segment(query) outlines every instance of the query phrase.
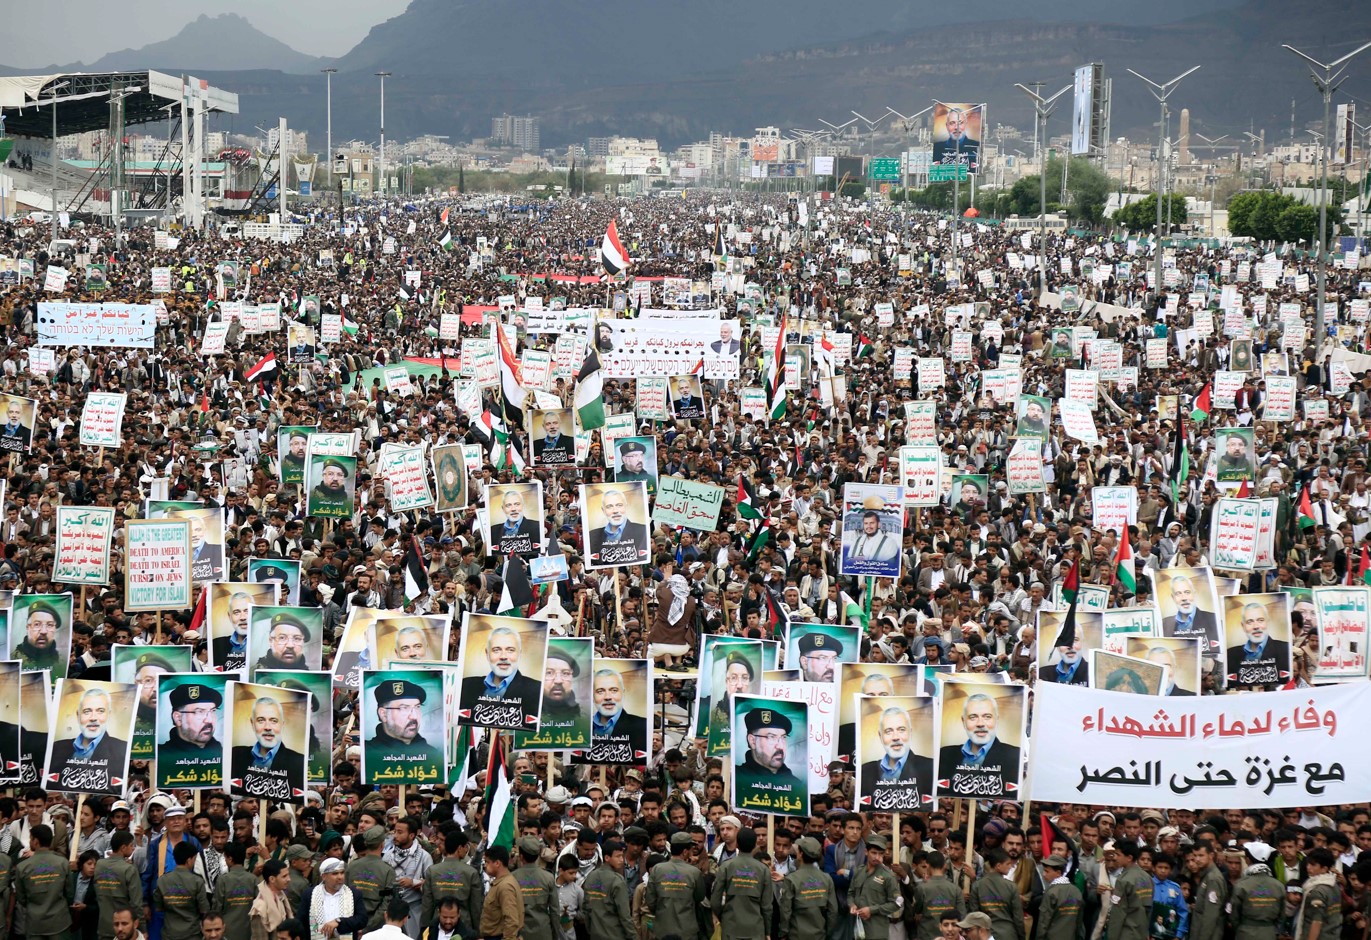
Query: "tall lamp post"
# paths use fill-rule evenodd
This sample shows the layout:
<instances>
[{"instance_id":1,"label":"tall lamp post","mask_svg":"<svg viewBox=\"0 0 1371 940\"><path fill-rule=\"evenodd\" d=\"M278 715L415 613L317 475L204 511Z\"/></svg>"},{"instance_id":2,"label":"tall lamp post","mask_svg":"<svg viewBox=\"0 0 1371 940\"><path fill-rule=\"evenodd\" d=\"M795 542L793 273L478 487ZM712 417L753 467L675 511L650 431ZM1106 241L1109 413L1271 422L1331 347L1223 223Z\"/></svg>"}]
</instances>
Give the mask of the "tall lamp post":
<instances>
[{"instance_id":1,"label":"tall lamp post","mask_svg":"<svg viewBox=\"0 0 1371 940\"><path fill-rule=\"evenodd\" d=\"M934 109L937 105L930 106L912 115L905 115L887 106L887 112L901 119L903 130L907 134L912 131L918 118ZM905 154L905 183L906 194L909 187L909 180L908 153Z\"/></svg>"},{"instance_id":2,"label":"tall lamp post","mask_svg":"<svg viewBox=\"0 0 1371 940\"><path fill-rule=\"evenodd\" d=\"M1057 98L1073 88L1073 84L1069 84L1047 98L1042 97L1038 92L1020 83L1016 83L1015 87L1022 91L1032 99L1036 117L1038 136L1045 146L1047 140L1046 131L1047 121L1054 109ZM1042 303L1047 288L1046 273L1046 260L1045 197L1046 189L1045 160L1039 161L1040 192L1039 235L1039 248L1041 255L1038 260L1040 287L1039 303Z\"/></svg>"},{"instance_id":3,"label":"tall lamp post","mask_svg":"<svg viewBox=\"0 0 1371 940\"><path fill-rule=\"evenodd\" d=\"M1167 82L1160 84L1154 82L1131 68L1126 71L1143 81L1149 86L1149 90L1159 102L1159 136L1157 153L1159 162L1158 180L1156 229L1157 243L1154 249L1155 292L1159 308L1161 304L1162 276L1162 201L1164 197L1160 162L1166 149L1166 132L1167 98L1180 82L1201 67L1197 65Z\"/></svg>"},{"instance_id":4,"label":"tall lamp post","mask_svg":"<svg viewBox=\"0 0 1371 940\"><path fill-rule=\"evenodd\" d=\"M385 79L393 73L387 71L380 71L373 73L381 79L380 88L380 136L379 159L379 189L382 195L386 192L387 186L385 151L385 132L384 128L385 118Z\"/></svg>"},{"instance_id":5,"label":"tall lamp post","mask_svg":"<svg viewBox=\"0 0 1371 940\"><path fill-rule=\"evenodd\" d=\"M47 103L52 108L52 141L50 157L51 207L50 219L51 229L51 240L57 240L57 165L58 159L57 152L58 130L57 117L57 104L59 99L55 96L56 92L70 85L70 81L65 81L50 87L49 91L52 96Z\"/></svg>"},{"instance_id":6,"label":"tall lamp post","mask_svg":"<svg viewBox=\"0 0 1371 940\"><path fill-rule=\"evenodd\" d=\"M1211 239L1215 237L1214 225L1216 184L1218 177L1218 172L1216 152L1219 148L1218 144L1230 136L1225 134L1215 138L1210 138L1202 134L1195 133L1195 136L1201 139L1210 149L1211 171L1206 181L1211 185L1208 234Z\"/></svg>"},{"instance_id":7,"label":"tall lamp post","mask_svg":"<svg viewBox=\"0 0 1371 940\"><path fill-rule=\"evenodd\" d=\"M338 71L335 67L320 69L326 76L326 142L327 152L326 157L328 176L328 187L331 192L333 184L333 166L334 156L331 143L331 76Z\"/></svg>"},{"instance_id":8,"label":"tall lamp post","mask_svg":"<svg viewBox=\"0 0 1371 940\"><path fill-rule=\"evenodd\" d=\"M1311 77L1323 98L1323 140L1321 144L1321 178L1319 204L1319 230L1317 234L1318 263L1317 272L1317 299L1315 323L1315 346L1316 354L1321 351L1325 338L1325 303L1327 236L1327 194L1328 148L1331 142L1329 131L1330 107L1332 95L1346 74L1346 63L1355 56L1371 47L1371 42L1367 42L1333 62L1325 64L1288 44L1283 44L1283 48L1297 55L1309 65Z\"/></svg>"}]
</instances>

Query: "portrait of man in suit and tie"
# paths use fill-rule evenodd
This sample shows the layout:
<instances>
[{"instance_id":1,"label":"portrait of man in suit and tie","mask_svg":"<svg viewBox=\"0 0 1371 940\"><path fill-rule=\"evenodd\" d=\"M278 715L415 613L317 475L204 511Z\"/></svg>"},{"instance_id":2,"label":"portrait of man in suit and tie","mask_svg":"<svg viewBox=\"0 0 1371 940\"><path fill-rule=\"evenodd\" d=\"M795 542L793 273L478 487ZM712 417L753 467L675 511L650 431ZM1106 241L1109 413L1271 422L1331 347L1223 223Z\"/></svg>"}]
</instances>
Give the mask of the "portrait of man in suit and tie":
<instances>
[{"instance_id":1,"label":"portrait of man in suit and tie","mask_svg":"<svg viewBox=\"0 0 1371 940\"><path fill-rule=\"evenodd\" d=\"M586 533L588 551L586 557L587 567L592 569L614 567L644 563L648 560L650 548L646 484L640 482L631 483L581 484L582 518Z\"/></svg>"},{"instance_id":2,"label":"portrait of man in suit and tie","mask_svg":"<svg viewBox=\"0 0 1371 940\"><path fill-rule=\"evenodd\" d=\"M575 444L573 435L571 410L567 409L534 410L532 426L535 430L532 446L532 461L534 465L555 467L572 466L575 462Z\"/></svg>"},{"instance_id":3,"label":"portrait of man in suit and tie","mask_svg":"<svg viewBox=\"0 0 1371 940\"><path fill-rule=\"evenodd\" d=\"M234 712L230 764L231 787L233 792L242 793L286 801L295 799L294 790L303 790L306 782L305 752L309 727L307 693L247 683L234 685Z\"/></svg>"},{"instance_id":4,"label":"portrait of man in suit and tie","mask_svg":"<svg viewBox=\"0 0 1371 940\"><path fill-rule=\"evenodd\" d=\"M543 542L541 482L521 484L498 484L487 487L486 496L490 522L490 532L486 543L501 555L516 554L526 556L540 554Z\"/></svg>"},{"instance_id":5,"label":"portrait of man in suit and tie","mask_svg":"<svg viewBox=\"0 0 1371 940\"><path fill-rule=\"evenodd\" d=\"M16 396L7 396L4 403L4 422L0 426L0 450L11 452L25 452L30 448L35 410L35 404L33 400Z\"/></svg>"},{"instance_id":6,"label":"portrait of man in suit and tie","mask_svg":"<svg viewBox=\"0 0 1371 940\"><path fill-rule=\"evenodd\" d=\"M943 685L943 740L955 742L940 748L937 766L938 788L941 794L978 795L982 797L1005 797L1018 791L1021 775L1023 720L1027 686L992 687L947 681Z\"/></svg>"},{"instance_id":7,"label":"portrait of man in suit and tie","mask_svg":"<svg viewBox=\"0 0 1371 940\"><path fill-rule=\"evenodd\" d=\"M491 615L467 613L463 624L460 669L462 677L459 701L459 716L463 722L479 726L534 731L540 710L543 685L536 677L543 675L546 655L547 623Z\"/></svg>"},{"instance_id":8,"label":"portrait of man in suit and tie","mask_svg":"<svg viewBox=\"0 0 1371 940\"><path fill-rule=\"evenodd\" d=\"M740 341L735 338L735 323L731 321L720 321L719 328L720 338L710 344L710 352L719 355L734 355L740 352L741 346Z\"/></svg>"},{"instance_id":9,"label":"portrait of man in suit and tie","mask_svg":"<svg viewBox=\"0 0 1371 940\"><path fill-rule=\"evenodd\" d=\"M923 803L932 801L934 774L932 752L932 708L923 706L916 697L859 699L863 732L859 779L861 807L881 811L915 811L923 808ZM874 741L870 729L874 726L876 732Z\"/></svg>"},{"instance_id":10,"label":"portrait of man in suit and tie","mask_svg":"<svg viewBox=\"0 0 1371 940\"><path fill-rule=\"evenodd\" d=\"M135 693L124 683L63 680L57 705L57 717L50 745L45 783L55 789L122 794L129 756L129 741L134 720Z\"/></svg>"},{"instance_id":11,"label":"portrait of man in suit and tie","mask_svg":"<svg viewBox=\"0 0 1371 940\"><path fill-rule=\"evenodd\" d=\"M840 574L894 577L899 577L903 531L903 514L898 487L872 484L845 484L843 492L843 516L841 542Z\"/></svg>"},{"instance_id":12,"label":"portrait of man in suit and tie","mask_svg":"<svg viewBox=\"0 0 1371 940\"><path fill-rule=\"evenodd\" d=\"M1162 637L1195 637L1201 640L1201 653L1208 658L1217 658L1222 645L1218 624L1214 611L1218 608L1209 568L1187 569L1166 568L1157 571L1154 579L1156 595L1162 615Z\"/></svg>"},{"instance_id":13,"label":"portrait of man in suit and tie","mask_svg":"<svg viewBox=\"0 0 1371 940\"><path fill-rule=\"evenodd\" d=\"M1282 593L1240 595L1224 598L1226 660L1225 685L1230 688L1247 688L1283 685L1289 680L1291 671L1290 618L1289 613L1290 595Z\"/></svg>"}]
</instances>

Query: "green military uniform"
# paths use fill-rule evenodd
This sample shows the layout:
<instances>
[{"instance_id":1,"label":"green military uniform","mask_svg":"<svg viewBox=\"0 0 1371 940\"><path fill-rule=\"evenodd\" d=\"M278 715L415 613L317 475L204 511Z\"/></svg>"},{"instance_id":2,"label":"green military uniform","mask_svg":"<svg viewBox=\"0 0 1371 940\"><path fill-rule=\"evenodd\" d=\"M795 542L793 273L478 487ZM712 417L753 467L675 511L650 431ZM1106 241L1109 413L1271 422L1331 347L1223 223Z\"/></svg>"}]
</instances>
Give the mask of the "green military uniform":
<instances>
[{"instance_id":1,"label":"green military uniform","mask_svg":"<svg viewBox=\"0 0 1371 940\"><path fill-rule=\"evenodd\" d=\"M968 908L972 911L979 911L986 914L992 921L992 936L997 940L1025 940L1024 915L1021 896L1013 882L997 872L992 870L972 884Z\"/></svg>"},{"instance_id":2,"label":"green military uniform","mask_svg":"<svg viewBox=\"0 0 1371 940\"><path fill-rule=\"evenodd\" d=\"M97 861L93 877L93 882L97 903L98 918L97 935L104 940L114 937L112 918L114 910L124 908L141 912L144 904L144 895L139 872L133 864L121 856L113 855Z\"/></svg>"},{"instance_id":3,"label":"green military uniform","mask_svg":"<svg viewBox=\"0 0 1371 940\"><path fill-rule=\"evenodd\" d=\"M1319 940L1333 940L1339 936L1342 924L1341 895L1333 875L1314 876L1306 880L1304 898L1300 911L1299 931L1294 940L1307 940L1311 924L1320 923Z\"/></svg>"},{"instance_id":4,"label":"green military uniform","mask_svg":"<svg viewBox=\"0 0 1371 940\"><path fill-rule=\"evenodd\" d=\"M395 888L395 873L393 868L378 856L366 855L349 862L346 871L346 882L362 896L368 917L367 931L378 929L383 923L385 907ZM385 831L383 826L372 826L362 837L378 846L384 839ZM368 836L371 832L379 830L378 836ZM374 847L369 843L368 848Z\"/></svg>"},{"instance_id":5,"label":"green military uniform","mask_svg":"<svg viewBox=\"0 0 1371 940\"><path fill-rule=\"evenodd\" d=\"M783 878L779 895L780 920L776 928L776 935L783 940L827 940L833 931L839 916L836 894L832 878L816 864L807 862ZM812 837L805 837L812 842L811 857L821 854L822 848Z\"/></svg>"},{"instance_id":6,"label":"green military uniform","mask_svg":"<svg viewBox=\"0 0 1371 940\"><path fill-rule=\"evenodd\" d=\"M625 878L607 865L601 865L590 872L582 882L583 899L582 910L585 917L588 935L596 940L636 940L637 936L632 914L631 901Z\"/></svg>"},{"instance_id":7,"label":"green military uniform","mask_svg":"<svg viewBox=\"0 0 1371 940\"><path fill-rule=\"evenodd\" d=\"M225 937L251 936L250 909L257 895L259 880L241 866L236 865L220 873L216 880L210 908L225 920Z\"/></svg>"},{"instance_id":8,"label":"green military uniform","mask_svg":"<svg viewBox=\"0 0 1371 940\"><path fill-rule=\"evenodd\" d=\"M512 872L523 899L525 918L522 940L555 940L554 925L560 921L560 907L555 877L538 863L523 864Z\"/></svg>"},{"instance_id":9,"label":"green military uniform","mask_svg":"<svg viewBox=\"0 0 1371 940\"><path fill-rule=\"evenodd\" d=\"M292 911L298 910L301 901L312 887L312 883L288 863L289 880L284 891Z\"/></svg>"},{"instance_id":10,"label":"green military uniform","mask_svg":"<svg viewBox=\"0 0 1371 940\"><path fill-rule=\"evenodd\" d=\"M915 940L936 940L940 935L940 924L943 914L954 911L960 920L966 912L962 893L952 881L944 876L934 876L923 882L917 883L913 889L913 900L911 904L911 914L915 919L916 927Z\"/></svg>"},{"instance_id":11,"label":"green military uniform","mask_svg":"<svg viewBox=\"0 0 1371 940\"><path fill-rule=\"evenodd\" d=\"M1106 927L1106 940L1148 940L1153 890L1152 876L1133 863L1115 877Z\"/></svg>"},{"instance_id":12,"label":"green military uniform","mask_svg":"<svg viewBox=\"0 0 1371 940\"><path fill-rule=\"evenodd\" d=\"M773 899L770 868L751 856L740 852L719 866L711 894L711 909L720 919L721 935L729 940L765 940L771 933Z\"/></svg>"},{"instance_id":13,"label":"green military uniform","mask_svg":"<svg viewBox=\"0 0 1371 940\"><path fill-rule=\"evenodd\" d=\"M1201 874L1191 900L1189 940L1223 940L1229 887L1226 879L1216 866L1211 864Z\"/></svg>"},{"instance_id":14,"label":"green military uniform","mask_svg":"<svg viewBox=\"0 0 1371 940\"><path fill-rule=\"evenodd\" d=\"M868 908L871 916L864 922L867 940L888 940L890 932L890 917L900 911L900 895L898 881L892 870L882 864L871 871L863 864L852 873L848 894L849 902L859 908Z\"/></svg>"},{"instance_id":15,"label":"green military uniform","mask_svg":"<svg viewBox=\"0 0 1371 940\"><path fill-rule=\"evenodd\" d=\"M208 896L202 879L190 869L179 866L158 878L153 893L153 910L163 912L161 936L166 940L197 940L200 936L200 920L210 909Z\"/></svg>"},{"instance_id":16,"label":"green military uniform","mask_svg":"<svg viewBox=\"0 0 1371 940\"><path fill-rule=\"evenodd\" d=\"M481 879L472 866L461 860L445 859L430 867L424 878L422 894L422 925L426 929L434 920L439 902L448 897L456 898L460 906L459 927L463 933L473 933L479 923L483 897Z\"/></svg>"},{"instance_id":17,"label":"green military uniform","mask_svg":"<svg viewBox=\"0 0 1371 940\"><path fill-rule=\"evenodd\" d=\"M1047 887L1041 900L1036 929L1038 940L1076 940L1084 905L1084 898L1079 889L1066 876L1058 875ZM1062 859L1062 867L1056 869L1057 873L1064 870L1065 863Z\"/></svg>"},{"instance_id":18,"label":"green military uniform","mask_svg":"<svg viewBox=\"0 0 1371 940\"><path fill-rule=\"evenodd\" d=\"M14 884L16 907L24 912L24 935L29 938L63 936L71 926L70 908L73 886L68 859L50 849L41 848L14 867Z\"/></svg>"},{"instance_id":19,"label":"green military uniform","mask_svg":"<svg viewBox=\"0 0 1371 940\"><path fill-rule=\"evenodd\" d=\"M0 911L8 911L13 888L12 882L13 862L8 855L0 854ZM0 916L0 940L6 940L9 936L9 924L6 918ZM138 887L134 896L141 898L141 885L135 872L135 885Z\"/></svg>"},{"instance_id":20,"label":"green military uniform","mask_svg":"<svg viewBox=\"0 0 1371 940\"><path fill-rule=\"evenodd\" d=\"M54 644L41 649L30 644L27 637L13 648L14 658L20 661L23 671L36 671L45 669L54 670L62 665L62 657Z\"/></svg>"},{"instance_id":21,"label":"green military uniform","mask_svg":"<svg viewBox=\"0 0 1371 940\"><path fill-rule=\"evenodd\" d=\"M1262 865L1262 870L1246 874L1233 886L1230 898L1228 920L1234 932L1234 940L1275 940L1277 933L1277 925L1282 916L1285 892L1284 886Z\"/></svg>"},{"instance_id":22,"label":"green military uniform","mask_svg":"<svg viewBox=\"0 0 1371 940\"><path fill-rule=\"evenodd\" d=\"M706 893L702 875L699 869L673 856L670 860L656 865L649 874L644 893L644 906L654 921L649 932L658 937L674 934L685 940L695 940L712 935L712 916L704 905ZM673 848L694 842L689 833L678 833L672 836Z\"/></svg>"}]
</instances>

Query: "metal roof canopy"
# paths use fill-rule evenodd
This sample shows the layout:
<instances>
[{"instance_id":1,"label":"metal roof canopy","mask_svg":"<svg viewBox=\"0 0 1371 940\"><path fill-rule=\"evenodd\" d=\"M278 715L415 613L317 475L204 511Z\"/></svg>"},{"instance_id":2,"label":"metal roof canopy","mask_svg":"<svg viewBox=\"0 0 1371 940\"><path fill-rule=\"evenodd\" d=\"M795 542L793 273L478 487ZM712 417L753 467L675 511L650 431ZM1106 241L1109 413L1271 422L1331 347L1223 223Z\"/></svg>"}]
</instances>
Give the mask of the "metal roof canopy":
<instances>
[{"instance_id":1,"label":"metal roof canopy","mask_svg":"<svg viewBox=\"0 0 1371 940\"><path fill-rule=\"evenodd\" d=\"M4 130L9 135L50 138L52 134L52 105L39 106L57 94L58 137L109 128L110 119L110 98L124 88L138 87L140 91L124 96L124 126L167 120L166 105L187 96L192 107L199 101L208 112L239 113L238 96L190 76L184 78L151 70L89 74L75 73L0 78L0 112L4 115ZM65 81L69 84L54 93L51 89Z\"/></svg>"}]
</instances>

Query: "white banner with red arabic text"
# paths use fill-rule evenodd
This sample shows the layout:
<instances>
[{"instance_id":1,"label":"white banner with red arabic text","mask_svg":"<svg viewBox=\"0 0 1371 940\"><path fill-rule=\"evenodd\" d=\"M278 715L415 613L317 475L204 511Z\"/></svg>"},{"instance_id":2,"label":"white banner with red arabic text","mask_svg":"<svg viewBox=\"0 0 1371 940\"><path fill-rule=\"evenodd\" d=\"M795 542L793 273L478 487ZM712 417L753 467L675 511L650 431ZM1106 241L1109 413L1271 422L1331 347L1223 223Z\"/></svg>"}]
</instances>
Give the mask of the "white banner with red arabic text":
<instances>
[{"instance_id":1,"label":"white banner with red arabic text","mask_svg":"<svg viewBox=\"0 0 1371 940\"><path fill-rule=\"evenodd\" d=\"M1169 809L1238 807L1269 809L1362 802L1371 776L1371 750L1364 746L1364 720L1371 706L1371 683L1362 682L1308 689L1233 696L1157 697L1046 683L1036 686L1029 782L1032 800Z\"/></svg>"}]
</instances>

